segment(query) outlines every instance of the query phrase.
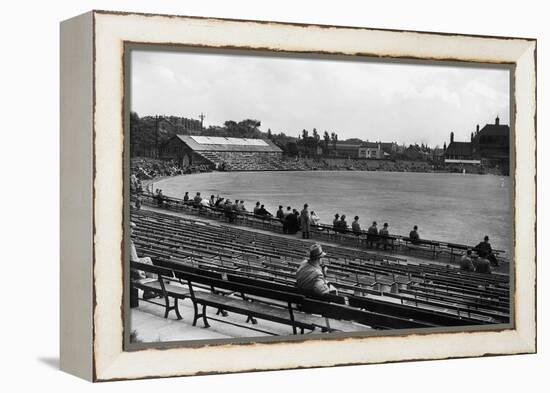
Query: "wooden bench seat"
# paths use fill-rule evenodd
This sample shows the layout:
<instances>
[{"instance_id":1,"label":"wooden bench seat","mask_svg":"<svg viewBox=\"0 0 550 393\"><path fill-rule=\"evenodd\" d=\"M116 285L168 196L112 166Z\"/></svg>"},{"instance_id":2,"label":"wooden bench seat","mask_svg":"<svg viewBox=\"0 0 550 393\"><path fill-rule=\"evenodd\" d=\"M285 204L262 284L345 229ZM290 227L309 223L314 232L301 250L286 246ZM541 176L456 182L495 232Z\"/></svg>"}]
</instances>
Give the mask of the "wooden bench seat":
<instances>
[{"instance_id":1,"label":"wooden bench seat","mask_svg":"<svg viewBox=\"0 0 550 393\"><path fill-rule=\"evenodd\" d=\"M173 278L173 272L169 269L139 262L131 262L131 268L135 274L140 271L147 274L156 275L156 278L149 278L135 279L131 280L131 293L133 288L153 293L159 296L164 300L163 304L157 302L153 300L143 297L142 300L150 303L159 305L165 308L164 318L168 317L170 311L174 310L178 319L182 319L178 306L178 300L183 300L189 296L189 291L182 287L172 284L169 280ZM174 298L174 304L170 305L170 298ZM137 302L138 299L133 300Z\"/></svg>"},{"instance_id":2,"label":"wooden bench seat","mask_svg":"<svg viewBox=\"0 0 550 393\"><path fill-rule=\"evenodd\" d=\"M509 308L510 291L507 275L485 275L460 271L456 266L437 264L422 264L406 262L403 258L373 254L366 251L327 245L322 246L328 254L329 265L328 278L344 295L371 296L384 302L384 297L391 297L385 303L396 304L394 298L403 302L404 306L412 310L424 307L436 309L442 314L454 313L459 319L478 308L483 313L494 315L496 310L497 319L501 320L501 314ZM139 255L146 255L181 261L189 265L223 273L241 275L254 279L293 285L296 269L303 259L311 242L255 232L243 229L200 221L194 219L144 210L132 213L132 220L136 222L135 241ZM461 249L461 245L437 243L437 247L444 251Z\"/></svg>"},{"instance_id":3,"label":"wooden bench seat","mask_svg":"<svg viewBox=\"0 0 550 393\"><path fill-rule=\"evenodd\" d=\"M288 309L282 307L278 307L258 301L244 301L240 298L236 298L209 293L195 291L195 296L198 303L216 308L220 308L226 311L232 312L287 325L292 325L289 315ZM327 323L325 318L295 310L293 311L294 321L296 328L312 330L318 328L324 331L363 331L371 329L366 326L347 321L332 321ZM206 320L205 327L210 326Z\"/></svg>"}]
</instances>

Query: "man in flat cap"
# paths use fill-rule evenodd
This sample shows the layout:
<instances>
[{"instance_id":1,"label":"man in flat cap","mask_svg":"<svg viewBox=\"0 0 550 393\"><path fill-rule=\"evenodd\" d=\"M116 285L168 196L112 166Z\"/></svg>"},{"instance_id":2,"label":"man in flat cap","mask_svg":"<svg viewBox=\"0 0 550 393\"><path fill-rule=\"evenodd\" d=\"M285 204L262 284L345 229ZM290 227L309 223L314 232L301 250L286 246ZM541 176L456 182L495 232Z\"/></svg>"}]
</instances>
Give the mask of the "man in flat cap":
<instances>
[{"instance_id":1,"label":"man in flat cap","mask_svg":"<svg viewBox=\"0 0 550 393\"><path fill-rule=\"evenodd\" d=\"M317 244L314 244L310 247L309 258L303 261L296 273L296 287L301 290L304 294L318 297L323 296L329 293L336 293L336 290L326 279L324 270L321 264L321 258L327 255L322 249L321 245Z\"/></svg>"}]
</instances>

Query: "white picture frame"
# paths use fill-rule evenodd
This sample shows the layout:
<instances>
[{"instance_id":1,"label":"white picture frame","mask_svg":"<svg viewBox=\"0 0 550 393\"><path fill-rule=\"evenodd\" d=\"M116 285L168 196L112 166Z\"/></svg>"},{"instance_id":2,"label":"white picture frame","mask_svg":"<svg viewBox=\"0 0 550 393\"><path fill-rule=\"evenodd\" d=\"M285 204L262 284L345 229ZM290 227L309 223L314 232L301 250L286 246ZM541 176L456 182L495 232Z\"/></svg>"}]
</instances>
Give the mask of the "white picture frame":
<instances>
[{"instance_id":1,"label":"white picture frame","mask_svg":"<svg viewBox=\"0 0 550 393\"><path fill-rule=\"evenodd\" d=\"M313 367L527 353L536 351L536 39L491 37L361 28L277 23L177 16L93 11L63 22L61 26L61 350L61 369L91 381L98 381ZM193 47L228 48L348 56L367 56L390 60L411 59L513 65L513 110L514 194L514 268L513 327L496 331L440 332L435 333L362 337L342 337L271 343L208 345L162 349L149 348L127 351L124 346L124 132L124 51L126 43Z\"/></svg>"}]
</instances>

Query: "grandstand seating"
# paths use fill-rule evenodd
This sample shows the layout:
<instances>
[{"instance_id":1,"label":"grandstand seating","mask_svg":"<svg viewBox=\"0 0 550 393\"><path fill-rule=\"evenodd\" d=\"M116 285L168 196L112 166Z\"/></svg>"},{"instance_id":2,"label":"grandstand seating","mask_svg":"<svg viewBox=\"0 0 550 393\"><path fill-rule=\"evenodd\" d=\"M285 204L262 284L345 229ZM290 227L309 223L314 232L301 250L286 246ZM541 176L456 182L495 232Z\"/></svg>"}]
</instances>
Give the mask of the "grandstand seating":
<instances>
[{"instance_id":1,"label":"grandstand seating","mask_svg":"<svg viewBox=\"0 0 550 393\"><path fill-rule=\"evenodd\" d=\"M349 307L401 318L412 318L427 325L446 326L487 323L505 323L509 321L509 306L510 302L508 277L503 275L489 275L463 272L454 267L435 264L418 264L405 262L401 259L388 256L382 256L362 250L328 245L322 245L329 256L327 277L339 290L339 294L348 297ZM136 225L132 238L140 256L150 256L160 263L175 263L192 268L238 277L242 280L286 286L289 292L293 287L296 268L305 257L311 242L221 225L150 211L132 211L131 218ZM408 327L397 320L395 328Z\"/></svg>"},{"instance_id":2,"label":"grandstand seating","mask_svg":"<svg viewBox=\"0 0 550 393\"><path fill-rule=\"evenodd\" d=\"M432 166L429 162L423 161L405 161L354 159L318 158L314 159L310 158L291 158L283 157L280 153L266 152L209 151L197 151L196 153L200 155L205 159L212 163L213 167L222 168L227 171L274 171L297 170L346 170L379 171L418 172L429 172L433 170Z\"/></svg>"},{"instance_id":3,"label":"grandstand seating","mask_svg":"<svg viewBox=\"0 0 550 393\"><path fill-rule=\"evenodd\" d=\"M320 224L312 227L311 235L316 238L348 245L358 248L366 247L370 241L368 239L374 237L374 244L387 246L390 251L395 251L407 254L413 254L436 260L447 260L452 263L470 247L468 245L431 240L418 240L413 244L408 237L397 235L382 236L378 235L369 235L366 230L358 234L351 230L343 231L335 231L332 225ZM192 202L185 203L180 199L165 196L162 207L166 209L186 212L226 221L227 218L221 209L204 206L196 208ZM257 227L282 233L282 226L281 221L273 217L258 216L248 212L237 212L233 222L248 226ZM143 193L143 202L152 206L157 206L158 202L151 194ZM508 262L503 250L492 250L501 262L507 264ZM373 258L378 254L372 254Z\"/></svg>"},{"instance_id":4,"label":"grandstand seating","mask_svg":"<svg viewBox=\"0 0 550 393\"><path fill-rule=\"evenodd\" d=\"M262 152L246 152L224 151L202 151L197 153L212 163L216 167L228 171L261 171L302 170L307 170L307 168L302 162L294 160L284 160L280 153Z\"/></svg>"}]
</instances>

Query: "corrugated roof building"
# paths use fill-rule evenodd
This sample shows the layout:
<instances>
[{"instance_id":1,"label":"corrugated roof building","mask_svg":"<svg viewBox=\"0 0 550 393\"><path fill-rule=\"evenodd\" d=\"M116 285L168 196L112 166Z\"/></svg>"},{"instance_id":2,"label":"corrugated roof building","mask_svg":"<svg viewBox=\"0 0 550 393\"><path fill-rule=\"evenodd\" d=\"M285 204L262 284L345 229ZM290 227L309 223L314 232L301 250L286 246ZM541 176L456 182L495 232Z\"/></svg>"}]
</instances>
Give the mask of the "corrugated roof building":
<instances>
[{"instance_id":1,"label":"corrugated roof building","mask_svg":"<svg viewBox=\"0 0 550 393\"><path fill-rule=\"evenodd\" d=\"M214 169L237 170L271 170L277 160L281 160L283 151L270 140L243 138L202 136L176 135L161 148L161 158L175 160L184 168L191 166L206 165Z\"/></svg>"}]
</instances>

